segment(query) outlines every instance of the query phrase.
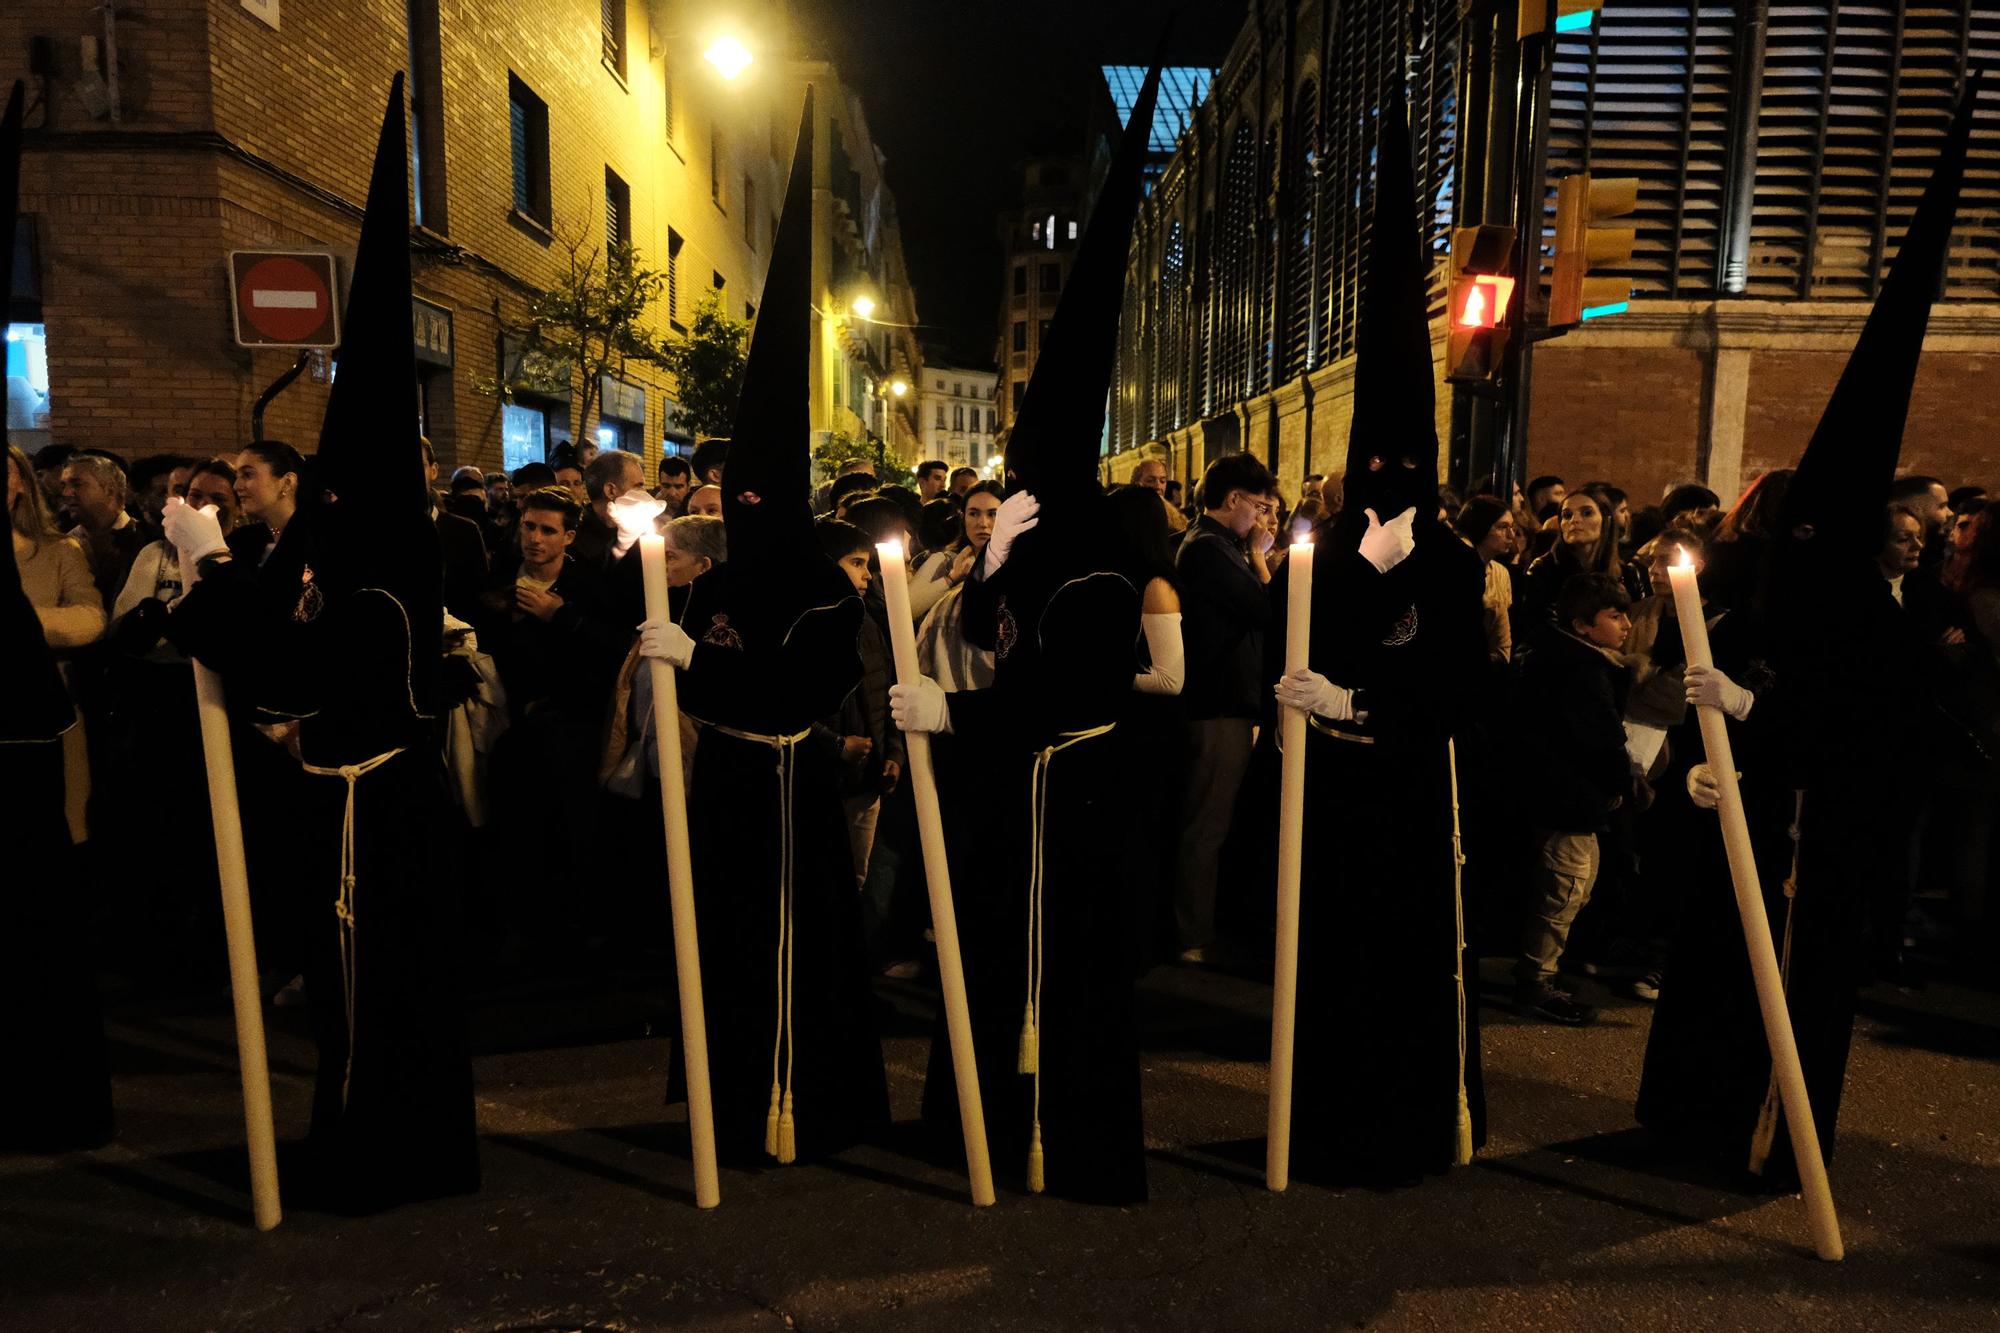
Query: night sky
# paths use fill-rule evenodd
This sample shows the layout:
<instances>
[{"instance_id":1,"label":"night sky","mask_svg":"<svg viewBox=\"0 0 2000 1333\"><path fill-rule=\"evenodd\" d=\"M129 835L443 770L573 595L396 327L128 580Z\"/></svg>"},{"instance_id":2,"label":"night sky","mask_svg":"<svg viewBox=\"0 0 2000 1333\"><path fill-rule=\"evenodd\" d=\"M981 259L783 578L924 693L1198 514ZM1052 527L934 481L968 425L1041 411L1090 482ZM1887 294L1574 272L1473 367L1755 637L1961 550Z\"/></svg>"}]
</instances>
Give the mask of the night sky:
<instances>
[{"instance_id":1,"label":"night sky","mask_svg":"<svg viewBox=\"0 0 2000 1333\"><path fill-rule=\"evenodd\" d=\"M796 0L795 13L805 42L819 41L864 102L871 132L887 157L889 184L896 196L927 349L978 365L991 363L1001 276L996 217L1015 200L1017 159L1053 143L1080 145L1089 97L1101 96L1101 64L1146 64L1164 20L1166 5L1133 0ZM1219 66L1245 16L1242 0L1201 0L1182 5L1168 53L1169 63Z\"/></svg>"}]
</instances>

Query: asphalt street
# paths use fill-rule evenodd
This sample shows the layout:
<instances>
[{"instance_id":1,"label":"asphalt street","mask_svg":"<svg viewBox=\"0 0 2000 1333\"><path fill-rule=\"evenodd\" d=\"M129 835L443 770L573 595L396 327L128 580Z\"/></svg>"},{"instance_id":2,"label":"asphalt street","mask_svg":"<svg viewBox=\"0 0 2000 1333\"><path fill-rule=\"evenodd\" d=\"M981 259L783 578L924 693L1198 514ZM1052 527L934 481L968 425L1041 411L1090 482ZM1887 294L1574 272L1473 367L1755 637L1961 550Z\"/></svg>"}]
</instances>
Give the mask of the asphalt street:
<instances>
[{"instance_id":1,"label":"asphalt street","mask_svg":"<svg viewBox=\"0 0 2000 1333\"><path fill-rule=\"evenodd\" d=\"M293 1209L269 1235L250 1227L231 1022L223 999L114 993L109 1009L120 1136L105 1150L56 1158L0 1157L0 1327L52 1329L1129 1329L2000 1329L2000 995L1958 984L1866 993L1831 1177L1849 1254L1839 1265L1813 1259L1798 1198L1746 1196L1656 1155L1630 1117L1650 1008L1613 999L1599 1025L1578 1031L1525 1022L1490 1004L1484 1009L1491 1141L1472 1167L1395 1192L1264 1189L1261 1172L1269 989L1250 979L1175 967L1154 971L1142 990L1152 1203L1139 1209L1091 1208L1003 1191L995 1208L971 1209L962 1177L925 1159L915 1129L931 997L921 983L881 982L898 1137L822 1165L725 1174L719 1209L693 1208L683 1112L661 1105L669 1043L656 980L642 967L600 966L480 993L473 1005L485 1189L359 1221ZM273 1077L281 1138L304 1133L312 1056L301 1010L270 1011ZM1503 967L1488 962L1488 1000L1502 995ZM1295 1135L1311 1134L1311 1108L1300 1107Z\"/></svg>"}]
</instances>

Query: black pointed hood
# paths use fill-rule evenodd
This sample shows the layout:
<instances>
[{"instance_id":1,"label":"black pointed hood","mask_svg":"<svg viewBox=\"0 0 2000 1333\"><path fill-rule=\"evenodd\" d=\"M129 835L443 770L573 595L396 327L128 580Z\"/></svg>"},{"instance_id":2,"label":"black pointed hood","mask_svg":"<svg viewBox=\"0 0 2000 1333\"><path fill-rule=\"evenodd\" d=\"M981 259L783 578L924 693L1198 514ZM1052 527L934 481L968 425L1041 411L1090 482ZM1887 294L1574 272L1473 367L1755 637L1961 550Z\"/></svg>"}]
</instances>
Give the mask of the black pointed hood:
<instances>
[{"instance_id":1,"label":"black pointed hood","mask_svg":"<svg viewBox=\"0 0 2000 1333\"><path fill-rule=\"evenodd\" d=\"M10 521L4 553L0 553L0 664L0 743L52 740L74 724L75 714L62 683L36 611L21 584ZM11 300L15 233L18 219L18 192L24 97L24 85L16 80L0 124L0 306ZM31 474L27 484L37 484Z\"/></svg>"},{"instance_id":2,"label":"black pointed hood","mask_svg":"<svg viewBox=\"0 0 2000 1333\"><path fill-rule=\"evenodd\" d=\"M1856 345L1792 477L1782 510L1781 543L1802 527L1810 527L1822 555L1857 560L1872 559L1880 545L1884 504L1897 468L1908 409L1931 307L1940 286L1959 198L1980 75L1976 70L1967 82L1930 179Z\"/></svg>"},{"instance_id":3,"label":"black pointed hood","mask_svg":"<svg viewBox=\"0 0 2000 1333\"><path fill-rule=\"evenodd\" d=\"M723 509L731 564L746 572L756 566L819 555L812 531L809 397L812 349L812 189L814 150L814 93L808 85L781 216L751 338L724 472ZM744 503L744 494L755 494L757 503Z\"/></svg>"},{"instance_id":4,"label":"black pointed hood","mask_svg":"<svg viewBox=\"0 0 2000 1333\"><path fill-rule=\"evenodd\" d=\"M402 74L394 77L379 137L350 285L334 384L330 392L315 459L317 483L337 494L349 515L360 509L383 515L428 515L430 508L420 437L419 393L413 340L408 145Z\"/></svg>"},{"instance_id":5,"label":"black pointed hood","mask_svg":"<svg viewBox=\"0 0 2000 1333\"><path fill-rule=\"evenodd\" d=\"M1379 106L1375 189L1367 271L1357 332L1353 405L1344 484L1346 513L1358 516L1372 506L1383 521L1414 505L1420 518L1433 515L1438 484L1435 375L1428 309L1430 270L1418 221L1411 144L1402 78L1396 74ZM1378 471L1369 468L1373 459L1381 459Z\"/></svg>"},{"instance_id":6,"label":"black pointed hood","mask_svg":"<svg viewBox=\"0 0 2000 1333\"><path fill-rule=\"evenodd\" d=\"M1018 487L1035 493L1048 522L1052 505L1059 509L1074 498L1097 494L1104 417L1113 371L1131 247L1131 233L1144 190L1143 177L1167 38L1173 25L1169 19L1098 196L1013 425L1006 453Z\"/></svg>"}]
</instances>

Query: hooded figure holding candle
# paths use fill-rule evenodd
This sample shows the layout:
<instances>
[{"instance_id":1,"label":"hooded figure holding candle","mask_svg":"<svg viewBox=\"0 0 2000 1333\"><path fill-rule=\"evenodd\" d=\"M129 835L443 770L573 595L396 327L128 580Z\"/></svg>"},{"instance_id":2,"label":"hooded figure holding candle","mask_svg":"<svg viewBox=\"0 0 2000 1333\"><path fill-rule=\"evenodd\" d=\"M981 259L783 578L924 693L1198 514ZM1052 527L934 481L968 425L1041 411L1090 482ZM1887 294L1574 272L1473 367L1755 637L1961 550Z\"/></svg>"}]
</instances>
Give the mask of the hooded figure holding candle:
<instances>
[{"instance_id":1,"label":"hooded figure holding candle","mask_svg":"<svg viewBox=\"0 0 2000 1333\"><path fill-rule=\"evenodd\" d=\"M318 1062L304 1194L324 1207L358 1213L479 1187L472 1077L455 979L457 881L438 837L447 803L434 720L442 641L442 572L426 481L409 313L411 294L405 102L400 74L392 86L374 163L332 389L301 522L290 523L263 572L230 556L212 517L177 504L165 523L186 568L200 573L167 622L174 646L221 674L232 702L296 760L303 774L297 804L282 812L297 861L281 878L306 900L305 975ZM277 598L268 570L281 559L295 591Z\"/></svg>"},{"instance_id":2,"label":"hooded figure holding candle","mask_svg":"<svg viewBox=\"0 0 2000 1333\"><path fill-rule=\"evenodd\" d=\"M89 957L86 894L71 891L74 853L64 815L63 738L78 718L48 645L40 617L20 582L16 538L10 526L5 552L0 554L0 790L7 791L11 812L6 928L0 931L0 1037L8 1054L12 1092L0 1101L0 1150L57 1151L98 1147L113 1136L112 1098L95 971ZM16 81L0 126L0 295L11 291L24 88Z\"/></svg>"},{"instance_id":3,"label":"hooded figure holding candle","mask_svg":"<svg viewBox=\"0 0 2000 1333\"><path fill-rule=\"evenodd\" d=\"M1949 761L1949 747L1973 745L1965 729L1941 710L1927 681L1923 642L1875 564L1930 309L1941 282L1962 180L1978 82L1976 73L1966 86L1933 172L1854 351L1791 480L1767 559L1756 615L1768 680L1734 680L1722 670L1688 668L1687 702L1712 705L1731 716L1744 803L1821 1156L1830 1163L1860 981L1867 970L1866 907L1884 879L1905 874L1910 811L1891 775ZM1647 1050L1636 1115L1653 1132L1781 1193L1799 1188L1799 1171L1782 1120L1742 929L1720 857L1682 909ZM1715 808L1715 777L1699 764L1686 783L1697 806Z\"/></svg>"},{"instance_id":4,"label":"hooded figure holding candle","mask_svg":"<svg viewBox=\"0 0 2000 1333\"><path fill-rule=\"evenodd\" d=\"M1113 523L1096 468L1146 143L1161 76L1157 60L1140 90L1023 400L1007 456L1015 484L963 596L966 639L996 654L993 686L949 695L929 679L890 691L896 721L905 731L951 731L958 766L945 783L944 829L953 843L952 871L974 1043L993 1159L1002 1175L1025 1166L1028 1188L1083 1202L1129 1205L1147 1197L1135 1008L1136 920L1123 882L1125 832L1133 827L1129 736L1116 725L1127 712L1138 660L1141 596L1103 540ZM923 1110L942 1142L959 1142L958 1101L942 1027L933 1043Z\"/></svg>"},{"instance_id":5,"label":"hooded figure holding candle","mask_svg":"<svg viewBox=\"0 0 2000 1333\"><path fill-rule=\"evenodd\" d=\"M810 739L815 721L837 711L862 678L857 643L864 607L847 575L823 551L814 530L809 487L813 94L808 90L773 254L750 347L722 484L728 562L692 584L681 624L646 622L640 650L680 666L679 704L700 729L688 794L694 877L718 1157L735 1166L825 1156L880 1134L890 1123L886 1077L874 1021L863 932L835 758ZM669 1093L679 1095L684 1077L676 1064Z\"/></svg>"},{"instance_id":6,"label":"hooded figure holding candle","mask_svg":"<svg viewBox=\"0 0 2000 1333\"><path fill-rule=\"evenodd\" d=\"M1465 708L1479 697L1485 652L1482 567L1476 553L1437 520L1435 369L1427 312L1430 269L1417 224L1411 150L1401 83L1393 78L1382 99L1372 242L1358 334L1354 400L1342 514L1313 546L1309 668L1283 675L1286 630L1278 616L1267 639L1267 667L1279 703L1309 713L1294 1069L1292 1175L1324 1183L1400 1184L1467 1159L1484 1132L1477 1018L1461 943L1451 743ZM1290 568L1272 584L1273 606L1286 605Z\"/></svg>"}]
</instances>

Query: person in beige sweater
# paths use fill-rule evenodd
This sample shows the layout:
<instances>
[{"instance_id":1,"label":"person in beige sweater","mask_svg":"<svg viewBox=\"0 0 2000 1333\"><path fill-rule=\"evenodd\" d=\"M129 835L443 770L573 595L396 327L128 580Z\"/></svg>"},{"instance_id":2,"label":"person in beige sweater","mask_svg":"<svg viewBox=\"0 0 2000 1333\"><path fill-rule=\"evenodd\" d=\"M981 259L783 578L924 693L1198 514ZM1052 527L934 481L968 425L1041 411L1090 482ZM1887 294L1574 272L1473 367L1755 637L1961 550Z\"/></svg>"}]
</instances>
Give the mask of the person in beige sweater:
<instances>
[{"instance_id":1,"label":"person in beige sweater","mask_svg":"<svg viewBox=\"0 0 2000 1333\"><path fill-rule=\"evenodd\" d=\"M8 445L7 487L10 534L23 588L36 611L49 646L60 660L103 638L109 622L86 555L78 541L61 535L50 517L27 456L16 446ZM79 723L64 734L66 790L65 809L73 840L81 842L87 834L84 812L90 785L84 729L79 715Z\"/></svg>"}]
</instances>

